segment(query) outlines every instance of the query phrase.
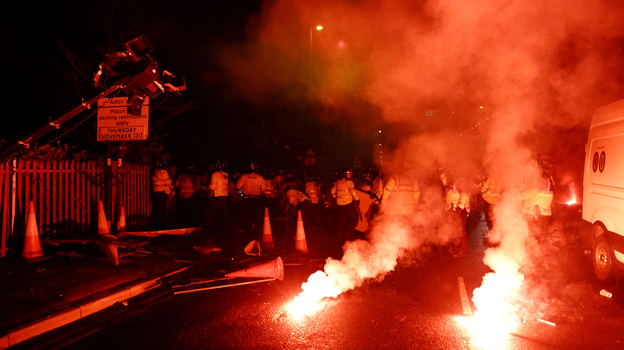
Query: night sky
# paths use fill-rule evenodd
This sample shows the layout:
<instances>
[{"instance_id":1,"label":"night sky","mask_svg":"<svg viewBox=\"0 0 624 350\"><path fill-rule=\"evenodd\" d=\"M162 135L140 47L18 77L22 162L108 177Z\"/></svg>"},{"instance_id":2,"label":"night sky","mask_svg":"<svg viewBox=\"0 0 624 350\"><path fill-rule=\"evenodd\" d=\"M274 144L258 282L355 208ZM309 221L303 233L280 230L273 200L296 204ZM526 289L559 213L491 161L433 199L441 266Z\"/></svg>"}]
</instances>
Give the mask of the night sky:
<instances>
[{"instance_id":1,"label":"night sky","mask_svg":"<svg viewBox=\"0 0 624 350\"><path fill-rule=\"evenodd\" d=\"M260 1L215 2L115 1L63 1L56 4L21 1L10 5L3 12L1 24L2 64L4 68L2 94L6 109L0 134L6 148L19 138L24 138L48 122L50 118L57 119L104 89L91 87L92 78L105 53L120 51L125 42L142 34L147 35L155 48L151 54L158 62L161 70L185 76L188 88L181 96L169 96L168 102L184 105L194 103L194 109L165 122L150 134L172 154L172 163L185 166L204 157L207 161L222 158L241 158L241 163L258 154L252 154L250 145L238 147L230 142L237 123L247 124L255 112L234 92L230 91L221 74L216 52L221 46L241 44L246 39L245 26L250 15L260 11ZM98 152L105 152L105 145L95 143L94 117L59 140ZM68 127L87 116L89 111L85 111L63 126ZM41 143L47 142L67 129L63 128L42 139Z\"/></svg>"},{"instance_id":2,"label":"night sky","mask_svg":"<svg viewBox=\"0 0 624 350\"><path fill-rule=\"evenodd\" d=\"M530 154L568 152L582 151L583 133L595 108L621 98L624 92L623 71L624 6L618 1L507 1L484 0L468 3L452 0L394 2L340 0L336 1L260 0L227 2L147 1L61 1L54 4L12 0L2 11L1 30L4 114L0 137L5 148L103 90L91 87L92 77L105 53L120 51L126 41L145 33L156 47L152 53L162 69L185 76L188 88L180 95L164 99L169 106L191 105L193 109L163 122L164 110L151 110L150 121L162 121L146 142L132 144L135 149L157 141L172 157L171 162L179 166L225 158L235 165L255 160L268 167L299 167L310 144L325 169L350 166L356 156L371 166L373 146L381 140L390 160L401 162L408 156L419 166L469 159L476 162L510 159L506 153L520 147ZM105 154L106 146L95 142L95 118L91 118L57 141ZM467 133L471 137L469 146L459 138ZM77 122L89 115L84 112L73 119ZM321 32L312 29L320 23L325 27ZM566 148L550 140L564 140ZM43 143L59 135L52 133Z\"/></svg>"}]
</instances>

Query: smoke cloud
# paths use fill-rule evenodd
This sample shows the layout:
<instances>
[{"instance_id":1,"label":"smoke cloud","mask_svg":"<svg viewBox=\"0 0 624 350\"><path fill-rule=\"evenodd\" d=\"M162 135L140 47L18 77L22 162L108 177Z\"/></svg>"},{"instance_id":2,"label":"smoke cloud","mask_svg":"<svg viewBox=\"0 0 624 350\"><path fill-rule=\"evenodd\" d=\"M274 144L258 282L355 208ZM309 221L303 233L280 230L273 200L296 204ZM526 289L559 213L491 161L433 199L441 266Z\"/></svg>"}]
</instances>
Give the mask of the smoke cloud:
<instances>
[{"instance_id":1,"label":"smoke cloud","mask_svg":"<svg viewBox=\"0 0 624 350\"><path fill-rule=\"evenodd\" d=\"M494 227L490 234L500 247L486 251L485 261L496 273L517 275L529 266L537 248L526 221L522 217L515 189L526 180L539 175L534 170L535 155L556 149L559 137L548 132L586 127L592 110L620 98L624 87L622 51L624 34L624 3L619 1L567 0L542 1L498 0L461 1L457 0L418 1L346 0L322 0L318 1L276 0L264 2L262 12L248 24L248 33L252 43L223 58L233 81L251 99L262 100L273 94L286 91L283 97L296 99L295 95L310 96L318 108L315 117L329 123L347 120L353 125L361 125L375 110L387 125L410 125L411 134L403 137L385 165L386 175L393 175L398 164L406 164L419 179L434 179L426 184L435 184L435 172L440 164L459 168L467 177L474 177L474 171L486 165L495 166L507 192L495 210ZM401 259L431 245L444 245L456 239L456 224L445 215L443 197L435 186L423 186L420 206L410 215L395 215L389 207L375 222L368 240L346 243L342 261L328 260L322 279L330 279L334 294L357 287L368 280L381 278L394 269ZM325 26L321 32L314 29L318 24Z\"/></svg>"}]
</instances>

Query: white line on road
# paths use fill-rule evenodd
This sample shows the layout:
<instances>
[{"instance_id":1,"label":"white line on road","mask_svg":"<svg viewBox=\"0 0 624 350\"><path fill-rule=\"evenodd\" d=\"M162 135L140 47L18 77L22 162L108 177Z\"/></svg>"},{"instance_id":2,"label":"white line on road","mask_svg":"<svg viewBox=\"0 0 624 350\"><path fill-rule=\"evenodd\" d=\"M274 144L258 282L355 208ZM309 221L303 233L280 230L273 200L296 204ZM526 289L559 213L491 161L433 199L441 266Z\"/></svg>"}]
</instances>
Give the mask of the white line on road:
<instances>
[{"instance_id":1,"label":"white line on road","mask_svg":"<svg viewBox=\"0 0 624 350\"><path fill-rule=\"evenodd\" d=\"M473 314L470 305L469 299L468 299L463 277L458 277L458 281L460 296L463 312L464 315L469 316Z\"/></svg>"}]
</instances>

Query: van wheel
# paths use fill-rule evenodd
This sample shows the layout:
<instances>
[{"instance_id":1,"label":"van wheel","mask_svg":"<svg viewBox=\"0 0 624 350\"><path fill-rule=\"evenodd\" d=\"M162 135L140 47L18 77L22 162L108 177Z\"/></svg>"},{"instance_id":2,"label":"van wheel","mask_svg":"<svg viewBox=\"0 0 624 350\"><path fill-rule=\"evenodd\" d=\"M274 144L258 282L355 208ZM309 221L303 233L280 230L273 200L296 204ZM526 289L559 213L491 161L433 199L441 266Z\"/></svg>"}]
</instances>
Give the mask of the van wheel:
<instances>
[{"instance_id":1,"label":"van wheel","mask_svg":"<svg viewBox=\"0 0 624 350\"><path fill-rule=\"evenodd\" d=\"M595 245L597 238L605 233L605 229L602 225L597 223L598 224L594 224L589 238L590 240L589 242L591 247L595 246Z\"/></svg>"},{"instance_id":2,"label":"van wheel","mask_svg":"<svg viewBox=\"0 0 624 350\"><path fill-rule=\"evenodd\" d=\"M613 250L604 235L599 235L596 239L592 254L594 271L599 280L606 283L613 282L616 272L617 267L615 263L614 254Z\"/></svg>"}]
</instances>

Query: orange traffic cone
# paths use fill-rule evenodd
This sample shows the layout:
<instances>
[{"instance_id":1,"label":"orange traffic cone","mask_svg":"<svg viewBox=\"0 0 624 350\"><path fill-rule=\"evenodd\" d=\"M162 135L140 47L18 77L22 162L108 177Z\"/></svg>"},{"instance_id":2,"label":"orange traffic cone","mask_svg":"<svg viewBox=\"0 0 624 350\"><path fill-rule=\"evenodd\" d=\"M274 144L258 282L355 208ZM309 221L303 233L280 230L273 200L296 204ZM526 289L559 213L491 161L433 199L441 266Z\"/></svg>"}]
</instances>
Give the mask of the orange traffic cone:
<instances>
[{"instance_id":1,"label":"orange traffic cone","mask_svg":"<svg viewBox=\"0 0 624 350\"><path fill-rule=\"evenodd\" d=\"M257 256L261 256L261 248L259 243L255 240L252 240L244 249L245 253L248 255Z\"/></svg>"},{"instance_id":2,"label":"orange traffic cone","mask_svg":"<svg viewBox=\"0 0 624 350\"><path fill-rule=\"evenodd\" d=\"M222 249L214 245L214 244L210 238L209 238L206 244L202 246L194 246L193 248L201 254L209 254L214 252L218 252L222 251Z\"/></svg>"},{"instance_id":3,"label":"orange traffic cone","mask_svg":"<svg viewBox=\"0 0 624 350\"><path fill-rule=\"evenodd\" d=\"M34 202L30 201L28 217L26 233L25 237L24 246L21 255L23 258L30 259L38 258L43 256L43 254L40 243L38 230L37 225L35 209Z\"/></svg>"},{"instance_id":4,"label":"orange traffic cone","mask_svg":"<svg viewBox=\"0 0 624 350\"><path fill-rule=\"evenodd\" d=\"M268 207L265 207L264 223L263 232L262 242L262 246L267 249L274 249L274 245L272 236L272 232L270 224L270 220L268 211Z\"/></svg>"},{"instance_id":5,"label":"orange traffic cone","mask_svg":"<svg viewBox=\"0 0 624 350\"><path fill-rule=\"evenodd\" d=\"M102 201L99 201L98 210L98 234L103 235L111 234L110 233L108 222L106 218Z\"/></svg>"},{"instance_id":6,"label":"orange traffic cone","mask_svg":"<svg viewBox=\"0 0 624 350\"><path fill-rule=\"evenodd\" d=\"M127 237L126 230L126 219L125 210L123 206L121 206L120 210L119 219L117 225L117 235L119 239L124 239Z\"/></svg>"},{"instance_id":7,"label":"orange traffic cone","mask_svg":"<svg viewBox=\"0 0 624 350\"><path fill-rule=\"evenodd\" d=\"M245 269L230 273L225 275L226 278L233 277L248 277L246 278L257 277L273 278L283 280L284 271L283 270L283 262L280 256L274 260L266 263L265 263L249 267Z\"/></svg>"},{"instance_id":8,"label":"orange traffic cone","mask_svg":"<svg viewBox=\"0 0 624 350\"><path fill-rule=\"evenodd\" d=\"M295 250L299 251L303 253L308 253L307 241L306 240L303 222L301 214L301 211L298 211L297 225L296 228L295 246Z\"/></svg>"},{"instance_id":9,"label":"orange traffic cone","mask_svg":"<svg viewBox=\"0 0 624 350\"><path fill-rule=\"evenodd\" d=\"M107 256L113 263L115 266L119 265L118 256L118 247L119 243L118 238L114 236L109 234L105 234L101 236L101 237L98 243L100 250L104 252Z\"/></svg>"}]
</instances>

